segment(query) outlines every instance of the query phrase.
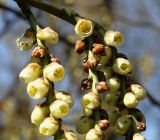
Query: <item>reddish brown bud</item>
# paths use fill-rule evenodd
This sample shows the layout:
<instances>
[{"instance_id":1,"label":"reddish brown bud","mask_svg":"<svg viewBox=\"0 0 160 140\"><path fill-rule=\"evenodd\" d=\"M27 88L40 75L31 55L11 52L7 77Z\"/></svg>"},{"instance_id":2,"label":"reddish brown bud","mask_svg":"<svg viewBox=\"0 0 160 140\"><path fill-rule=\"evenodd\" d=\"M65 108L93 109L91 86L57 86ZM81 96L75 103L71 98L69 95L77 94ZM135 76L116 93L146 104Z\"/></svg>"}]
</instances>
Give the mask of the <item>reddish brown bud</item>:
<instances>
[{"instance_id":1,"label":"reddish brown bud","mask_svg":"<svg viewBox=\"0 0 160 140\"><path fill-rule=\"evenodd\" d=\"M92 57L88 59L87 62L89 66L89 68L94 69L96 69L98 65L98 60L97 62L96 58Z\"/></svg>"},{"instance_id":2,"label":"reddish brown bud","mask_svg":"<svg viewBox=\"0 0 160 140\"><path fill-rule=\"evenodd\" d=\"M96 84L96 89L98 93L103 93L107 91L108 87L106 83L106 82L103 81Z\"/></svg>"},{"instance_id":3,"label":"reddish brown bud","mask_svg":"<svg viewBox=\"0 0 160 140\"><path fill-rule=\"evenodd\" d=\"M76 43L75 48L75 52L79 53L79 54L83 52L86 48L86 45L84 41L82 40L77 40Z\"/></svg>"},{"instance_id":4,"label":"reddish brown bud","mask_svg":"<svg viewBox=\"0 0 160 140\"><path fill-rule=\"evenodd\" d=\"M88 65L87 59L84 59L82 66L83 67L83 71L88 73L89 67L89 63Z\"/></svg>"},{"instance_id":5,"label":"reddish brown bud","mask_svg":"<svg viewBox=\"0 0 160 140\"><path fill-rule=\"evenodd\" d=\"M92 85L92 79L90 78L86 78L82 80L81 83L81 90L86 90L91 89Z\"/></svg>"},{"instance_id":6,"label":"reddish brown bud","mask_svg":"<svg viewBox=\"0 0 160 140\"><path fill-rule=\"evenodd\" d=\"M40 46L37 47L36 46L32 52L32 56L34 57L41 58L45 55L45 48L44 48Z\"/></svg>"},{"instance_id":7,"label":"reddish brown bud","mask_svg":"<svg viewBox=\"0 0 160 140\"><path fill-rule=\"evenodd\" d=\"M103 53L105 50L105 48L103 44L93 44L93 47L92 52L96 55Z\"/></svg>"},{"instance_id":8,"label":"reddish brown bud","mask_svg":"<svg viewBox=\"0 0 160 140\"><path fill-rule=\"evenodd\" d=\"M103 130L106 130L109 126L109 121L105 119L103 120L99 120L98 123L99 127Z\"/></svg>"}]
</instances>

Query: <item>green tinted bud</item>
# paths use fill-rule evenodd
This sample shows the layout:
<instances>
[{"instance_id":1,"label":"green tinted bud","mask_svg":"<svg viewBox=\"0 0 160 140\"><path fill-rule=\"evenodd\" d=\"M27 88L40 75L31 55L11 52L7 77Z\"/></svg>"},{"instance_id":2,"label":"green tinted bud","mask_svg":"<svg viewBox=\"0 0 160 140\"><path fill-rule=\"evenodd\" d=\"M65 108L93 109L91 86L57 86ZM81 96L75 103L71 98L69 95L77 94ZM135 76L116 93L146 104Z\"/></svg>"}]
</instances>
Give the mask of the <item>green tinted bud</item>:
<instances>
[{"instance_id":1,"label":"green tinted bud","mask_svg":"<svg viewBox=\"0 0 160 140\"><path fill-rule=\"evenodd\" d=\"M125 94L123 101L124 105L129 108L133 108L137 106L138 102L135 95L131 92L129 92Z\"/></svg>"},{"instance_id":2,"label":"green tinted bud","mask_svg":"<svg viewBox=\"0 0 160 140\"><path fill-rule=\"evenodd\" d=\"M123 75L125 75L131 72L132 70L132 66L130 62L126 59L122 58L117 58L114 63L113 66L113 70L117 73Z\"/></svg>"},{"instance_id":3,"label":"green tinted bud","mask_svg":"<svg viewBox=\"0 0 160 140\"><path fill-rule=\"evenodd\" d=\"M112 127L113 126L115 125L118 118L119 118L119 113L118 115L117 111L111 111L113 112L109 113L109 123Z\"/></svg>"},{"instance_id":4,"label":"green tinted bud","mask_svg":"<svg viewBox=\"0 0 160 140\"><path fill-rule=\"evenodd\" d=\"M68 93L61 91L55 91L55 98L58 100L62 100L66 102L66 104L67 102L70 108L73 106L74 102L74 101L71 95Z\"/></svg>"},{"instance_id":5,"label":"green tinted bud","mask_svg":"<svg viewBox=\"0 0 160 140\"><path fill-rule=\"evenodd\" d=\"M119 78L115 77L110 78L107 82L107 84L109 88L109 93L114 93L119 90L120 86L120 82Z\"/></svg>"},{"instance_id":6,"label":"green tinted bud","mask_svg":"<svg viewBox=\"0 0 160 140\"><path fill-rule=\"evenodd\" d=\"M56 118L62 118L66 117L69 113L70 109L69 111L69 106L65 101L59 100L54 101L52 104L51 104L49 108L52 116Z\"/></svg>"},{"instance_id":7,"label":"green tinted bud","mask_svg":"<svg viewBox=\"0 0 160 140\"><path fill-rule=\"evenodd\" d=\"M75 30L76 34L82 37L86 37L90 36L93 32L93 28L94 29L92 21L84 19L79 19L75 27Z\"/></svg>"},{"instance_id":8,"label":"green tinted bud","mask_svg":"<svg viewBox=\"0 0 160 140\"><path fill-rule=\"evenodd\" d=\"M37 39L38 37L41 41L42 40L51 45L57 44L58 40L59 40L59 36L58 36L57 32L56 32L49 27L47 27L38 31L36 37L37 35Z\"/></svg>"},{"instance_id":9,"label":"green tinted bud","mask_svg":"<svg viewBox=\"0 0 160 140\"><path fill-rule=\"evenodd\" d=\"M35 80L40 77L42 76L42 66L38 65L40 64L35 63L31 63L29 64L20 72L19 76L20 80L21 80L26 83L28 83Z\"/></svg>"},{"instance_id":10,"label":"green tinted bud","mask_svg":"<svg viewBox=\"0 0 160 140\"><path fill-rule=\"evenodd\" d=\"M27 87L27 91L29 95L30 96L35 99L39 99L43 98L48 94L49 88L49 83L41 78L40 78L36 79L36 80L29 83Z\"/></svg>"},{"instance_id":11,"label":"green tinted bud","mask_svg":"<svg viewBox=\"0 0 160 140\"><path fill-rule=\"evenodd\" d=\"M143 135L139 133L135 133L133 136L133 140L146 140L144 136Z\"/></svg>"},{"instance_id":12,"label":"green tinted bud","mask_svg":"<svg viewBox=\"0 0 160 140\"><path fill-rule=\"evenodd\" d=\"M95 129L90 129L92 130L89 130L87 134L86 133L86 137L85 140L102 140L103 139L103 135L98 135Z\"/></svg>"},{"instance_id":13,"label":"green tinted bud","mask_svg":"<svg viewBox=\"0 0 160 140\"><path fill-rule=\"evenodd\" d=\"M101 67L100 70L104 72L105 77L107 80L112 77L113 73L113 71L112 67L108 67L104 66L105 67Z\"/></svg>"},{"instance_id":14,"label":"green tinted bud","mask_svg":"<svg viewBox=\"0 0 160 140\"><path fill-rule=\"evenodd\" d=\"M132 84L131 86L131 90L134 95L135 95L137 100L142 100L146 97L146 93L145 89L141 86L137 84Z\"/></svg>"},{"instance_id":15,"label":"green tinted bud","mask_svg":"<svg viewBox=\"0 0 160 140\"><path fill-rule=\"evenodd\" d=\"M72 131L70 130L68 130L64 132L65 139L68 140L78 140L78 136Z\"/></svg>"},{"instance_id":16,"label":"green tinted bud","mask_svg":"<svg viewBox=\"0 0 160 140\"><path fill-rule=\"evenodd\" d=\"M118 134L116 135L125 135L127 131L128 131L132 124L132 120L130 119L126 116L123 116L119 118L116 123L114 128L116 133Z\"/></svg>"},{"instance_id":17,"label":"green tinted bud","mask_svg":"<svg viewBox=\"0 0 160 140\"><path fill-rule=\"evenodd\" d=\"M115 93L109 94L110 93L106 94L105 99L105 100L107 104L107 105L114 106L116 105L119 98L119 95Z\"/></svg>"},{"instance_id":18,"label":"green tinted bud","mask_svg":"<svg viewBox=\"0 0 160 140\"><path fill-rule=\"evenodd\" d=\"M103 135L103 132L98 124L95 124L94 128L96 132L97 135Z\"/></svg>"},{"instance_id":19,"label":"green tinted bud","mask_svg":"<svg viewBox=\"0 0 160 140\"><path fill-rule=\"evenodd\" d=\"M105 54L103 56L102 54L99 62L99 64L105 65L111 57L112 56L112 52L110 47L106 46L105 47Z\"/></svg>"},{"instance_id":20,"label":"green tinted bud","mask_svg":"<svg viewBox=\"0 0 160 140\"><path fill-rule=\"evenodd\" d=\"M45 119L44 120L40 125L39 130L40 134L47 136L54 136L56 133L59 127L59 124L57 120L53 118L49 117L48 117Z\"/></svg>"},{"instance_id":21,"label":"green tinted bud","mask_svg":"<svg viewBox=\"0 0 160 140\"><path fill-rule=\"evenodd\" d=\"M44 105L36 105L31 115L31 122L36 125L39 125L41 122L42 124L42 122L49 114L49 110L48 106Z\"/></svg>"},{"instance_id":22,"label":"green tinted bud","mask_svg":"<svg viewBox=\"0 0 160 140\"><path fill-rule=\"evenodd\" d=\"M90 109L94 109L99 106L100 102L100 100L97 94L91 92L89 93L88 93L83 96L82 103L83 107L89 108Z\"/></svg>"},{"instance_id":23,"label":"green tinted bud","mask_svg":"<svg viewBox=\"0 0 160 140\"><path fill-rule=\"evenodd\" d=\"M93 111L92 109L87 108L83 108L83 112L84 116L87 116L88 117L92 115Z\"/></svg>"},{"instance_id":24,"label":"green tinted bud","mask_svg":"<svg viewBox=\"0 0 160 140\"><path fill-rule=\"evenodd\" d=\"M112 46L116 46L114 47L122 45L123 41L124 43L124 38L122 34L120 32L116 31L110 31L112 30L108 31L105 33L104 40L106 44Z\"/></svg>"},{"instance_id":25,"label":"green tinted bud","mask_svg":"<svg viewBox=\"0 0 160 140\"><path fill-rule=\"evenodd\" d=\"M87 117L83 116L77 121L76 126L76 131L81 134L83 134L87 133L90 129L94 127L94 120L91 119Z\"/></svg>"}]
</instances>

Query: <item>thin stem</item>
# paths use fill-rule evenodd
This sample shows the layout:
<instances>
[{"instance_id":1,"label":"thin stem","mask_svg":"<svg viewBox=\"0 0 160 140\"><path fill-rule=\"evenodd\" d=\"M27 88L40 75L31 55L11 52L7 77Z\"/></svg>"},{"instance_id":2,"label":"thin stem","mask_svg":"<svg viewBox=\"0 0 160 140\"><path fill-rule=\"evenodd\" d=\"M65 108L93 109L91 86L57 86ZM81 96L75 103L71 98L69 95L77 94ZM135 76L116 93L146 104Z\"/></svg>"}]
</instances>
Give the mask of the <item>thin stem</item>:
<instances>
[{"instance_id":1,"label":"thin stem","mask_svg":"<svg viewBox=\"0 0 160 140\"><path fill-rule=\"evenodd\" d=\"M77 21L78 16L80 19L80 15L79 15L72 10L68 8L61 9L55 8L57 7L51 6L50 5L37 1L33 0L29 0L27 1L29 5L35 7L51 14L56 16L57 17L58 17L64 20L73 25L75 25Z\"/></svg>"}]
</instances>

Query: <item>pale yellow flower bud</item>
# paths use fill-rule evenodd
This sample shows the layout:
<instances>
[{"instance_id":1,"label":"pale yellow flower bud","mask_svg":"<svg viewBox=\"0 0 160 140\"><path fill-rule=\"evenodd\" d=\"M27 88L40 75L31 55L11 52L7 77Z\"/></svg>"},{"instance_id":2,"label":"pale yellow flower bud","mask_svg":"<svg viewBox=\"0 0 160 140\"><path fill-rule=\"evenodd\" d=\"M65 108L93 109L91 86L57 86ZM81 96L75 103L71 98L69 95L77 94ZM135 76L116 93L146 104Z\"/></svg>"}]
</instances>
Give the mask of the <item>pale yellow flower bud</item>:
<instances>
[{"instance_id":1,"label":"pale yellow flower bud","mask_svg":"<svg viewBox=\"0 0 160 140\"><path fill-rule=\"evenodd\" d=\"M131 92L129 92L125 94L123 101L124 105L129 108L133 108L137 106L138 102L135 95Z\"/></svg>"},{"instance_id":2,"label":"pale yellow flower bud","mask_svg":"<svg viewBox=\"0 0 160 140\"><path fill-rule=\"evenodd\" d=\"M27 31L20 37L16 40L17 47L22 51L26 51L32 48L34 44L34 42L36 39L33 32L32 31L28 29L29 30L25 30Z\"/></svg>"},{"instance_id":3,"label":"pale yellow flower bud","mask_svg":"<svg viewBox=\"0 0 160 140\"><path fill-rule=\"evenodd\" d=\"M83 108L83 112L84 116L87 116L88 117L92 115L93 111L92 109L87 108Z\"/></svg>"},{"instance_id":4,"label":"pale yellow flower bud","mask_svg":"<svg viewBox=\"0 0 160 140\"><path fill-rule=\"evenodd\" d=\"M107 45L113 46L117 47L116 46L122 45L123 41L124 43L124 38L122 34L120 32L116 31L110 31L112 30L108 31L107 31L104 37L104 40Z\"/></svg>"},{"instance_id":5,"label":"pale yellow flower bud","mask_svg":"<svg viewBox=\"0 0 160 140\"><path fill-rule=\"evenodd\" d=\"M30 96L34 99L39 99L43 98L48 94L49 88L49 83L41 78L40 78L36 79L36 80L29 83L27 87L27 91L29 95Z\"/></svg>"},{"instance_id":6,"label":"pale yellow flower bud","mask_svg":"<svg viewBox=\"0 0 160 140\"><path fill-rule=\"evenodd\" d=\"M41 122L42 124L42 122L49 114L49 110L48 106L44 105L36 105L31 115L31 122L36 125L39 125Z\"/></svg>"},{"instance_id":7,"label":"pale yellow flower bud","mask_svg":"<svg viewBox=\"0 0 160 140\"><path fill-rule=\"evenodd\" d=\"M55 98L58 100L62 100L66 102L66 104L67 102L70 108L73 106L74 102L74 101L71 95L68 93L61 91L55 91Z\"/></svg>"},{"instance_id":8,"label":"pale yellow flower bud","mask_svg":"<svg viewBox=\"0 0 160 140\"><path fill-rule=\"evenodd\" d=\"M96 132L97 135L103 135L103 132L98 124L95 124L94 128Z\"/></svg>"},{"instance_id":9,"label":"pale yellow flower bud","mask_svg":"<svg viewBox=\"0 0 160 140\"><path fill-rule=\"evenodd\" d=\"M108 91L110 92L108 93L114 93L118 91L120 87L120 79L116 77L111 77L107 82L108 87L109 87Z\"/></svg>"},{"instance_id":10,"label":"pale yellow flower bud","mask_svg":"<svg viewBox=\"0 0 160 140\"><path fill-rule=\"evenodd\" d=\"M41 41L42 40L51 45L57 44L58 40L59 40L59 36L58 36L57 32L56 32L49 27L47 27L38 31L36 37L37 35L37 39L38 37Z\"/></svg>"},{"instance_id":11,"label":"pale yellow flower bud","mask_svg":"<svg viewBox=\"0 0 160 140\"><path fill-rule=\"evenodd\" d=\"M114 128L116 133L118 134L116 135L125 135L127 131L128 131L132 124L132 120L127 117L128 116L123 116L118 119Z\"/></svg>"},{"instance_id":12,"label":"pale yellow flower bud","mask_svg":"<svg viewBox=\"0 0 160 140\"><path fill-rule=\"evenodd\" d=\"M86 94L85 94L82 99L82 103L83 107L89 108L90 109L94 109L99 106L100 102L100 100L97 94L93 93L94 92L90 92Z\"/></svg>"},{"instance_id":13,"label":"pale yellow flower bud","mask_svg":"<svg viewBox=\"0 0 160 140\"><path fill-rule=\"evenodd\" d=\"M131 72L132 70L132 66L130 62L126 59L122 58L117 58L114 63L113 66L113 70L117 73L123 75L125 75Z\"/></svg>"},{"instance_id":14,"label":"pale yellow flower bud","mask_svg":"<svg viewBox=\"0 0 160 140\"><path fill-rule=\"evenodd\" d=\"M52 104L51 104L49 108L50 108L51 115L56 118L62 118L66 117L69 113L70 109L69 110L69 106L65 101L59 100L54 101Z\"/></svg>"},{"instance_id":15,"label":"pale yellow flower bud","mask_svg":"<svg viewBox=\"0 0 160 140\"><path fill-rule=\"evenodd\" d=\"M135 133L133 136L133 140L146 140L144 136L143 135L139 133Z\"/></svg>"},{"instance_id":16,"label":"pale yellow flower bud","mask_svg":"<svg viewBox=\"0 0 160 140\"><path fill-rule=\"evenodd\" d=\"M103 135L98 135L95 129L90 129L88 133L87 132L85 140L102 140L103 139Z\"/></svg>"},{"instance_id":17,"label":"pale yellow flower bud","mask_svg":"<svg viewBox=\"0 0 160 140\"><path fill-rule=\"evenodd\" d=\"M29 64L20 72L19 76L20 80L21 80L26 83L28 83L35 80L40 77L42 76L43 71L42 70L42 66L38 65L40 64L35 63L31 63Z\"/></svg>"},{"instance_id":18,"label":"pale yellow flower bud","mask_svg":"<svg viewBox=\"0 0 160 140\"><path fill-rule=\"evenodd\" d=\"M88 117L83 116L77 121L76 126L76 131L81 134L83 134L87 133L90 129L94 127L94 120Z\"/></svg>"},{"instance_id":19,"label":"pale yellow flower bud","mask_svg":"<svg viewBox=\"0 0 160 140\"><path fill-rule=\"evenodd\" d=\"M59 127L59 123L56 119L49 117L48 117L45 119L44 120L40 125L39 130L40 134L47 136L54 136L56 133Z\"/></svg>"},{"instance_id":20,"label":"pale yellow flower bud","mask_svg":"<svg viewBox=\"0 0 160 140\"><path fill-rule=\"evenodd\" d=\"M84 19L79 19L75 27L75 30L76 34L81 36L82 37L87 37L91 35L93 33L93 29L94 29L92 21Z\"/></svg>"},{"instance_id":21,"label":"pale yellow flower bud","mask_svg":"<svg viewBox=\"0 0 160 140\"><path fill-rule=\"evenodd\" d=\"M64 132L64 135L66 140L78 140L78 136L75 134L76 133L70 130L68 130Z\"/></svg>"},{"instance_id":22,"label":"pale yellow flower bud","mask_svg":"<svg viewBox=\"0 0 160 140\"><path fill-rule=\"evenodd\" d=\"M146 93L145 89L141 86L137 84L132 84L131 86L131 90L134 95L135 95L137 100L142 100L146 97Z\"/></svg>"},{"instance_id":23,"label":"pale yellow flower bud","mask_svg":"<svg viewBox=\"0 0 160 140\"><path fill-rule=\"evenodd\" d=\"M51 63L44 68L43 73L45 78L53 82L57 82L61 81L64 77L65 73L64 67L61 65L57 63L53 63L55 62Z\"/></svg>"}]
</instances>

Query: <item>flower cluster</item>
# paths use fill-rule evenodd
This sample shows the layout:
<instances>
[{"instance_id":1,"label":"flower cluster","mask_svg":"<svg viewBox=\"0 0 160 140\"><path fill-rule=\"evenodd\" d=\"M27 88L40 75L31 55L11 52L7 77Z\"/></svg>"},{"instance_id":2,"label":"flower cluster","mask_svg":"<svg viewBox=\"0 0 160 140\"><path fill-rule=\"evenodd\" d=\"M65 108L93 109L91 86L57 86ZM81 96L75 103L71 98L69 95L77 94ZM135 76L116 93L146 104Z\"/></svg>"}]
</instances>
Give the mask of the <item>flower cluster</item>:
<instances>
[{"instance_id":1,"label":"flower cluster","mask_svg":"<svg viewBox=\"0 0 160 140\"><path fill-rule=\"evenodd\" d=\"M82 99L83 113L84 115L78 120L76 128L78 133L82 134L86 133L86 140L103 140L104 136L103 131L107 129L109 125L113 127L117 135L126 136L126 138L132 129L133 135L133 140L142 139L146 139L139 133L135 132L145 131L145 118L141 111L135 108L137 106L138 102L144 99L146 95L145 89L140 85L136 83L131 80L130 76L132 72L132 67L131 63L125 55L121 53L118 53L116 47L121 45L124 41L123 35L119 32L110 30L102 35L97 29L94 33L94 26L92 21L84 19L79 19L75 27L76 34L81 36L84 39L76 41L75 50L76 53L80 54L87 51L87 55L83 62L82 67L84 72L88 73L88 77L83 79L81 83L82 90L90 90L88 93L84 95ZM104 109L102 107L103 102L105 102ZM108 110L103 110L106 108L107 106Z\"/></svg>"},{"instance_id":2,"label":"flower cluster","mask_svg":"<svg viewBox=\"0 0 160 140\"><path fill-rule=\"evenodd\" d=\"M26 30L25 34L16 41L17 45L20 50L27 50L31 49L34 45L37 38L37 44L32 52L32 62L30 63L20 72L19 77L23 82L27 84L27 92L30 97L36 100L45 98L46 99L43 103L35 105L35 106L31 115L31 122L34 124L39 126L39 130L40 134L47 136L51 136L60 137L63 139L68 140L76 140L78 139L76 134L72 131L68 130L61 130L61 119L65 117L69 114L70 110L74 103L72 96L68 93L63 91L56 91L53 86L54 81L55 82L59 82L64 78L65 72L64 67L61 65L59 60L51 55L49 52L48 48L42 43L42 41L48 44L53 45L57 43L58 41L58 34L50 28L49 27L42 29L39 28L36 35L30 30Z\"/></svg>"}]
</instances>

